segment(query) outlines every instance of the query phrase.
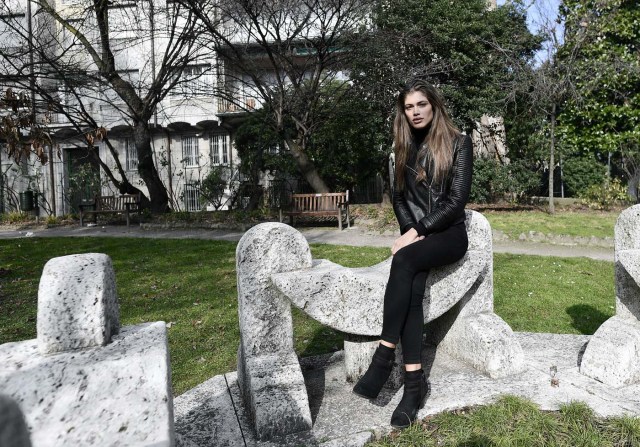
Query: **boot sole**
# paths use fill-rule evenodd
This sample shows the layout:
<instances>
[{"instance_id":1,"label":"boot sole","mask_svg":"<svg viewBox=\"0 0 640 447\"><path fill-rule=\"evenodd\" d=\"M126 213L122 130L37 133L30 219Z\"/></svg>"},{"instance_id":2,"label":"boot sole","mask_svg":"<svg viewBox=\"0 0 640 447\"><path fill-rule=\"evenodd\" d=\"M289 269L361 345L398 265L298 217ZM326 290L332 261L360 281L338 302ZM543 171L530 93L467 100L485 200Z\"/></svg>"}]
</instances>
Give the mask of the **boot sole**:
<instances>
[{"instance_id":1,"label":"boot sole","mask_svg":"<svg viewBox=\"0 0 640 447\"><path fill-rule=\"evenodd\" d=\"M430 386L429 387L428 385L427 390L420 403L419 408L419 409L423 409L429 396L431 391ZM412 419L408 424L404 425L400 425L390 424L394 429L401 429L408 428L411 424L415 422L416 418ZM416 416L417 418L417 413Z\"/></svg>"}]
</instances>

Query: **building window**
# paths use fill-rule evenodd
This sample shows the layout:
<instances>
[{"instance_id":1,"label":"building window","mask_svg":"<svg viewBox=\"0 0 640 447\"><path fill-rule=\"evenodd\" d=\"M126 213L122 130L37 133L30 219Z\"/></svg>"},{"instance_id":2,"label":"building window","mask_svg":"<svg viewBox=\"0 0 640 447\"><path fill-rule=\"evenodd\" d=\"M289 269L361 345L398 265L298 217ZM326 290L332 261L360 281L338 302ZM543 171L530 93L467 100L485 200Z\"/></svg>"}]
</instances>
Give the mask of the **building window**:
<instances>
[{"instance_id":1,"label":"building window","mask_svg":"<svg viewBox=\"0 0 640 447\"><path fill-rule=\"evenodd\" d=\"M197 184L186 184L184 190L184 202L185 210L191 212L200 210L200 191Z\"/></svg>"},{"instance_id":2,"label":"building window","mask_svg":"<svg viewBox=\"0 0 640 447\"><path fill-rule=\"evenodd\" d=\"M195 96L209 96L213 94L212 71L210 64L187 65L182 71L180 82L174 87L171 93L172 96L190 97Z\"/></svg>"},{"instance_id":3,"label":"building window","mask_svg":"<svg viewBox=\"0 0 640 447\"><path fill-rule=\"evenodd\" d=\"M125 142L126 171L137 171L138 165L138 154L137 149L132 139L126 137Z\"/></svg>"},{"instance_id":4,"label":"building window","mask_svg":"<svg viewBox=\"0 0 640 447\"><path fill-rule=\"evenodd\" d=\"M199 166L199 159L198 138L195 136L182 136L182 160L185 166L188 167Z\"/></svg>"},{"instance_id":5,"label":"building window","mask_svg":"<svg viewBox=\"0 0 640 447\"><path fill-rule=\"evenodd\" d=\"M211 165L229 165L229 154L228 135L226 134L214 133L210 135L210 145Z\"/></svg>"}]
</instances>

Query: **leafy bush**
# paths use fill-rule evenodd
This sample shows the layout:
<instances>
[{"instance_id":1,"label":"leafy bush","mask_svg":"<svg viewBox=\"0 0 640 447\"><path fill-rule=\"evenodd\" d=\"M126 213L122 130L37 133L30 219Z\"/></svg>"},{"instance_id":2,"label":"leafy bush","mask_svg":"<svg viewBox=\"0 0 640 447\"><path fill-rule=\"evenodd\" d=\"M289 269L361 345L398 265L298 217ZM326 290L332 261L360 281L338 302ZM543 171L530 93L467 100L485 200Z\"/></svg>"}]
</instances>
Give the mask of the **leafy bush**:
<instances>
[{"instance_id":1,"label":"leafy bush","mask_svg":"<svg viewBox=\"0 0 640 447\"><path fill-rule=\"evenodd\" d=\"M589 188L594 185L601 185L605 182L606 176L606 167L592 157L571 157L566 159L563 165L563 180L566 188L565 192L568 196L573 197L579 196Z\"/></svg>"},{"instance_id":2,"label":"leafy bush","mask_svg":"<svg viewBox=\"0 0 640 447\"><path fill-rule=\"evenodd\" d=\"M618 178L611 181L606 181L601 184L592 185L583 192L580 197L582 204L587 206L592 209L601 210L608 210L617 205L622 205L629 202L630 198L625 187Z\"/></svg>"},{"instance_id":3,"label":"leafy bush","mask_svg":"<svg viewBox=\"0 0 640 447\"><path fill-rule=\"evenodd\" d=\"M528 195L539 186L539 175L528 167L524 162L517 161L508 165L505 165L494 159L481 158L474 161L474 167L471 192L470 201L476 203L491 203L503 200L508 200L514 202L518 202Z\"/></svg>"},{"instance_id":4,"label":"leafy bush","mask_svg":"<svg viewBox=\"0 0 640 447\"><path fill-rule=\"evenodd\" d=\"M32 219L30 214L24 213L20 211L13 211L4 214L0 214L1 221L5 223L12 224L28 222Z\"/></svg>"},{"instance_id":5,"label":"leafy bush","mask_svg":"<svg viewBox=\"0 0 640 447\"><path fill-rule=\"evenodd\" d=\"M61 220L56 216L52 215L48 215L50 216L47 216L45 222L47 225L47 226L51 225L55 225L59 224Z\"/></svg>"},{"instance_id":6,"label":"leafy bush","mask_svg":"<svg viewBox=\"0 0 640 447\"><path fill-rule=\"evenodd\" d=\"M225 191L229 182L230 176L229 170L227 167L219 166L214 166L206 177L202 181L200 185L200 197L203 204L210 203L217 210L221 208L223 204L223 199Z\"/></svg>"}]
</instances>

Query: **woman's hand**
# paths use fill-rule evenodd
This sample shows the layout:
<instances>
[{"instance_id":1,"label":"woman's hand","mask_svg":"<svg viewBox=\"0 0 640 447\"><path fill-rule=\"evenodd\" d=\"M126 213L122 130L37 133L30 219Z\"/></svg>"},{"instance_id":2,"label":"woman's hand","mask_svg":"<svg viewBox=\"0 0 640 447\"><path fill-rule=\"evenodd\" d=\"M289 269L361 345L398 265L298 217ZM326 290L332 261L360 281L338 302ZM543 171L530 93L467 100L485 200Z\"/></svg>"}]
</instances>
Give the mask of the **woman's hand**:
<instances>
[{"instance_id":1,"label":"woman's hand","mask_svg":"<svg viewBox=\"0 0 640 447\"><path fill-rule=\"evenodd\" d=\"M413 227L403 235L396 239L393 245L391 250L393 255L395 255L397 251L410 244L424 239L424 236L418 236L417 232Z\"/></svg>"}]
</instances>

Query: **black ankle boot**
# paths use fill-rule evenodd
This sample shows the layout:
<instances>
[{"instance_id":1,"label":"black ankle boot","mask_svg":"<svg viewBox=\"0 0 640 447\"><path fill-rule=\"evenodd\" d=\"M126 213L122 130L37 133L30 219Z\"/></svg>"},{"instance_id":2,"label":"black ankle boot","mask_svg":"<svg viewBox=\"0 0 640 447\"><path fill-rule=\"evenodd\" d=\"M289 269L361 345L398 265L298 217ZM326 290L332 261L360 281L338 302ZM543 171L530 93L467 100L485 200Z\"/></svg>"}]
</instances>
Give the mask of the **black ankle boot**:
<instances>
[{"instance_id":1,"label":"black ankle boot","mask_svg":"<svg viewBox=\"0 0 640 447\"><path fill-rule=\"evenodd\" d=\"M419 409L423 407L429 392L429 384L422 369L417 371L409 371L405 373L404 388L402 399L397 407L394 411L391 420L391 425L395 428L405 428L415 421Z\"/></svg>"},{"instance_id":2,"label":"black ankle boot","mask_svg":"<svg viewBox=\"0 0 640 447\"><path fill-rule=\"evenodd\" d=\"M353 391L355 394L368 399L375 399L390 376L394 364L395 356L395 348L391 348L384 345L380 344L373 355L372 361L368 369L355 385Z\"/></svg>"}]
</instances>

